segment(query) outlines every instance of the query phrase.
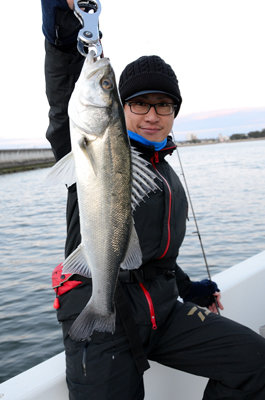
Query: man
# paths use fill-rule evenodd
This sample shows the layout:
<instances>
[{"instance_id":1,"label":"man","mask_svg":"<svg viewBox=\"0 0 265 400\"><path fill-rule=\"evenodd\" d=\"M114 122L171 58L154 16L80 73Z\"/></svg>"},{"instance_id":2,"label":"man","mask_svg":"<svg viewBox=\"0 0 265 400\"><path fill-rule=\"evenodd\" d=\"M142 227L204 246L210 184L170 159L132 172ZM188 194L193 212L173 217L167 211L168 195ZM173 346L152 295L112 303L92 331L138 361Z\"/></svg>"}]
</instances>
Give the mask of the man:
<instances>
[{"instance_id":1,"label":"man","mask_svg":"<svg viewBox=\"0 0 265 400\"><path fill-rule=\"evenodd\" d=\"M192 282L176 263L179 248L184 238L188 206L184 190L177 176L164 158L176 149L170 135L174 119L177 115L182 101L176 76L171 67L158 56L144 56L127 65L121 75L119 86L126 122L131 143L151 165L154 172L159 178L160 191L150 194L149 198L134 212L134 220L143 256L143 264L138 271L120 272L115 302L117 310L115 334L95 332L88 341L74 342L67 333L73 322L82 310L90 297L92 285L91 280L75 275L67 277L61 275L60 266L54 271L54 279L57 283L57 317L62 324L66 358L66 374L70 400L139 400L144 398L143 373L148 367L147 358L171 367L210 378L203 399L265 400L265 340L247 328L204 309L198 308L197 304L215 310L214 295L221 309L220 294L215 283L208 281ZM67 107L69 99L83 62L72 39L79 27L65 2L58 0L51 6L44 0L43 4L44 16L53 15L52 24L47 23L52 19L44 19L44 31L46 38L46 86L50 109L50 123L47 134L57 161L70 151L70 143ZM77 193L75 185L68 188L66 257L80 244L80 234ZM178 301L178 294L184 299L184 303ZM180 397L176 392L176 399Z\"/></svg>"}]
</instances>

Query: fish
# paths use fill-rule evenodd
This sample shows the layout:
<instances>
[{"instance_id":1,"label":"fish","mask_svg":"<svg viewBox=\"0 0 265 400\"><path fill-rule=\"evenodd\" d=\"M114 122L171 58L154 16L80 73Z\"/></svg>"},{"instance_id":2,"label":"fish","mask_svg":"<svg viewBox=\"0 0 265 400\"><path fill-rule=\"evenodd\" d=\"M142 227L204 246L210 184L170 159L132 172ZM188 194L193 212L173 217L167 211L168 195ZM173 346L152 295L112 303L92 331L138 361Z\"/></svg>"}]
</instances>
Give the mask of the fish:
<instances>
[{"instance_id":1,"label":"fish","mask_svg":"<svg viewBox=\"0 0 265 400\"><path fill-rule=\"evenodd\" d=\"M68 111L70 122L71 151L53 167L49 177L50 181L56 182L61 179L69 186L76 182L79 209L81 244L63 261L63 273L78 274L92 279L92 293L88 302L70 328L69 334L72 339L78 341L89 340L94 331L114 333L116 316L114 298L120 269L137 269L142 263L142 254L133 219L133 213L149 192L157 190L158 186L155 181L156 176L148 167L148 162L141 157L140 153L130 146L123 109L117 88L114 71L108 58L96 59L89 53L86 58L80 75L69 102Z\"/></svg>"}]
</instances>

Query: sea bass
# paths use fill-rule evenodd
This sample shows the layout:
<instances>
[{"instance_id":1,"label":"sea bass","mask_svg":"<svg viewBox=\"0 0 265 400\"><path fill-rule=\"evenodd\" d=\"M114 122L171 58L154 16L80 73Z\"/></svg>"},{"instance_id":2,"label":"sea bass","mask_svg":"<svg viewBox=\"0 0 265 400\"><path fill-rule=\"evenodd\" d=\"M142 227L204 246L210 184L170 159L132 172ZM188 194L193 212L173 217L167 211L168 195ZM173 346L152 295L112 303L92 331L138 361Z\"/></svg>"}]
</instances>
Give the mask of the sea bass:
<instances>
[{"instance_id":1,"label":"sea bass","mask_svg":"<svg viewBox=\"0 0 265 400\"><path fill-rule=\"evenodd\" d=\"M88 303L73 324L69 332L71 338L78 341L88 339L92 334L94 330L101 332L115 332L115 317L114 296L120 267L127 269L134 269L140 267L142 260L141 251L133 221L132 211L149 191L156 190L157 186L154 181L155 175L147 168L146 163L137 152L131 149L127 133L122 105L117 90L114 73L108 59L104 58L95 61L89 53L69 102L69 113L72 151L56 164L51 175L59 177L68 176L66 183L69 185L76 181L80 220L81 244L63 263L63 272L81 275L87 277L92 277L92 294Z\"/></svg>"}]
</instances>

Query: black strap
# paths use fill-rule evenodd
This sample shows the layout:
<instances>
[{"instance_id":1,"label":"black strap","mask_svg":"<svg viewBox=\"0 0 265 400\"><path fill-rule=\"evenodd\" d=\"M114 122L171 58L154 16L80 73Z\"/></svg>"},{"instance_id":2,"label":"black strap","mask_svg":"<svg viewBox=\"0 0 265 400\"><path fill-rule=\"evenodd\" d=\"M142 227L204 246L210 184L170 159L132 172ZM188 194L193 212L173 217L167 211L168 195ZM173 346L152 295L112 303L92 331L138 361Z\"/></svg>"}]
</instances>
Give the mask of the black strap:
<instances>
[{"instance_id":1,"label":"black strap","mask_svg":"<svg viewBox=\"0 0 265 400\"><path fill-rule=\"evenodd\" d=\"M133 318L131 309L127 298L120 282L118 282L116 290L115 301L116 307L119 314L121 318L124 329L131 347L132 354L139 374L143 375L144 371L150 368L149 363L145 354L143 348L137 329L136 324Z\"/></svg>"}]
</instances>

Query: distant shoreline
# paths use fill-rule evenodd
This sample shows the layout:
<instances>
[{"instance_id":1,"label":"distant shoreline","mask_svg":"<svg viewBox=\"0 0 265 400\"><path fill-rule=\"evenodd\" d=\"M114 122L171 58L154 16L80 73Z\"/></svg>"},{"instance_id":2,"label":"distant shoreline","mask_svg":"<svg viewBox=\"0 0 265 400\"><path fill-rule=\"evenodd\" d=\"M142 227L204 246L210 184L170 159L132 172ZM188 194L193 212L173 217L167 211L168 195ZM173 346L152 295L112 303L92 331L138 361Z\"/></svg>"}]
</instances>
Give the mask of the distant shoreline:
<instances>
[{"instance_id":1,"label":"distant shoreline","mask_svg":"<svg viewBox=\"0 0 265 400\"><path fill-rule=\"evenodd\" d=\"M51 149L43 148L44 149L6 149L0 150L0 174L5 174L9 173L20 172L34 169L45 168L51 166L55 163L55 159Z\"/></svg>"},{"instance_id":2,"label":"distant shoreline","mask_svg":"<svg viewBox=\"0 0 265 400\"><path fill-rule=\"evenodd\" d=\"M37 149L0 149L0 175L5 174L25 171L51 167L55 162L54 156L51 149L45 148L41 148ZM265 136L260 138L252 138L233 140L226 140L222 141L211 139L200 140L197 142L181 142L175 141L175 144L179 147L195 146L199 146L217 144L226 143L224 144L265 140Z\"/></svg>"},{"instance_id":3,"label":"distant shoreline","mask_svg":"<svg viewBox=\"0 0 265 400\"><path fill-rule=\"evenodd\" d=\"M262 138L253 138L241 139L233 140L227 139L229 140L220 141L217 139L206 139L198 140L198 142L191 142L187 141L185 142L181 142L175 141L175 144L180 147L193 146L207 145L214 144L221 144L225 143L226 144L242 142L258 141L265 140L265 137L260 137Z\"/></svg>"}]
</instances>

